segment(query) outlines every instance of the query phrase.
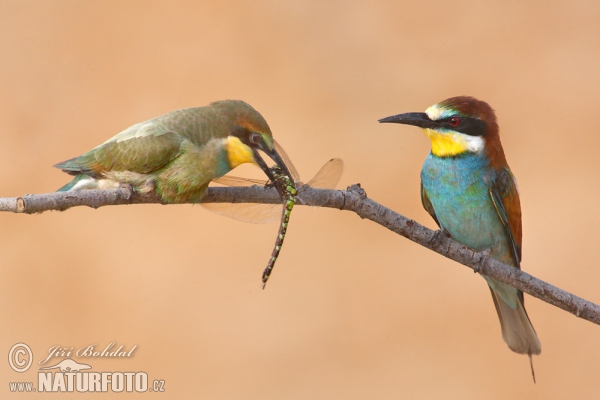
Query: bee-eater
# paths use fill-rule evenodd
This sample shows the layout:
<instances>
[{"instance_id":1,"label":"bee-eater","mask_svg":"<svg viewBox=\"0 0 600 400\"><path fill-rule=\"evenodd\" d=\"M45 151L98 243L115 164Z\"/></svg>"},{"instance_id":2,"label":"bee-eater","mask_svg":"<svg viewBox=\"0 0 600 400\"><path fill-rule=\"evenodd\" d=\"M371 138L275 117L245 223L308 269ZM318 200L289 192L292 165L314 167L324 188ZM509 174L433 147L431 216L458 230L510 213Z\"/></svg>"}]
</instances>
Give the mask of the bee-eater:
<instances>
[{"instance_id":1,"label":"bee-eater","mask_svg":"<svg viewBox=\"0 0 600 400\"><path fill-rule=\"evenodd\" d=\"M213 102L209 106L177 110L147 121L133 125L90 151L78 157L56 164L57 168L77 177L58 191L115 188L126 183L142 194L154 189L165 203L199 202L211 180L220 177L239 165L245 163L257 164L273 180L270 170L258 151L264 151L288 176L292 176L280 155L267 122L254 108L239 99Z\"/></svg>"},{"instance_id":2,"label":"bee-eater","mask_svg":"<svg viewBox=\"0 0 600 400\"><path fill-rule=\"evenodd\" d=\"M430 107L423 113L406 113L392 116L379 120L379 122L413 125L422 128L432 145L431 152L425 160L421 174L421 200L424 207L442 230L446 232L455 240L477 251L489 250L492 258L520 269L522 235L520 202L516 181L507 163L499 136L499 129L493 109L486 103L471 97L462 96L450 98ZM521 354L536 355L541 353L541 345L524 307L523 293L515 288L483 275L489 285L500 323L503 338L511 350Z\"/></svg>"}]
</instances>

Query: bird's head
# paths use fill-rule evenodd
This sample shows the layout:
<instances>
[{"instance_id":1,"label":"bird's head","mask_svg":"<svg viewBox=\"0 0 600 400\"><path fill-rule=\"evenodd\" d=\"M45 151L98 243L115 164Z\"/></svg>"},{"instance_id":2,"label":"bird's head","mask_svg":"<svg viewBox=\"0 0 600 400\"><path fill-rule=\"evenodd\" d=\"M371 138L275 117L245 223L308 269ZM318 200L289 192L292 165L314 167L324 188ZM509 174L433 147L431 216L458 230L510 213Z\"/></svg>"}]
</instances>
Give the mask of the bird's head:
<instances>
[{"instance_id":1,"label":"bird's head","mask_svg":"<svg viewBox=\"0 0 600 400\"><path fill-rule=\"evenodd\" d=\"M229 164L232 169L244 163L251 163L259 166L272 181L273 177L269 168L259 152L262 151L274 161L288 177L293 180L291 173L283 159L281 154L282 150L278 148L270 129L266 121L259 112L258 112L248 104L239 100L228 100L210 104L214 107L218 109L225 115L230 117L229 123L230 127L229 135L225 140L225 148L227 152Z\"/></svg>"},{"instance_id":2,"label":"bird's head","mask_svg":"<svg viewBox=\"0 0 600 400\"><path fill-rule=\"evenodd\" d=\"M497 121L493 110L487 103L468 96L460 96L447 99L430 107L423 113L408 113L400 114L381 119L380 123L396 123L412 125L423 128L424 133L430 138L432 145L432 154L439 157L457 156L467 152L476 153L484 153L491 159L495 159L499 162L505 160L499 138Z\"/></svg>"}]
</instances>

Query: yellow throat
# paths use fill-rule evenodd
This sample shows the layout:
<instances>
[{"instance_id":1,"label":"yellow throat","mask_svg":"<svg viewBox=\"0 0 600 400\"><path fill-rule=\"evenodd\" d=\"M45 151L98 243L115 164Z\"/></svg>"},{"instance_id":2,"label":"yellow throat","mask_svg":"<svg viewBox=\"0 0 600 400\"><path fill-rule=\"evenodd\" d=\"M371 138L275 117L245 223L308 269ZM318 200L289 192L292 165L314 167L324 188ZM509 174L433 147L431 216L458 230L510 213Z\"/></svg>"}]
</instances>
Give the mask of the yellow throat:
<instances>
[{"instance_id":1,"label":"yellow throat","mask_svg":"<svg viewBox=\"0 0 600 400\"><path fill-rule=\"evenodd\" d=\"M226 141L225 146L229 162L232 169L244 163L255 163L253 151L250 147L246 145L237 137L233 136L230 136L224 140Z\"/></svg>"},{"instance_id":2,"label":"yellow throat","mask_svg":"<svg viewBox=\"0 0 600 400\"><path fill-rule=\"evenodd\" d=\"M456 132L447 132L441 133L425 127L423 130L426 136L428 136L432 144L432 154L439 157L454 156L459 155L467 151L478 152L482 150L484 145L484 139L480 137L476 137Z\"/></svg>"}]
</instances>

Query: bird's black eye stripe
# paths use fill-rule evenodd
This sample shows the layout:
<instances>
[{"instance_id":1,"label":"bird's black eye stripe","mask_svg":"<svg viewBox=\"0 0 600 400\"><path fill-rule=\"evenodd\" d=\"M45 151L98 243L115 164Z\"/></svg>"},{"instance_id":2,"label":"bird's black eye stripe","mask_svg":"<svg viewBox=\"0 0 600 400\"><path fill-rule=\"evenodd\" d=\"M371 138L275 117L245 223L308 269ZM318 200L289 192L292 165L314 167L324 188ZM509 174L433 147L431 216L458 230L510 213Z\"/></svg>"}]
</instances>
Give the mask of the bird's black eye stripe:
<instances>
[{"instance_id":1,"label":"bird's black eye stripe","mask_svg":"<svg viewBox=\"0 0 600 400\"><path fill-rule=\"evenodd\" d=\"M487 129L487 124L482 120L475 118L469 117L465 117L461 116L458 125L456 121L452 119L457 117L451 117L440 120L437 121L441 127L458 132L466 134L472 136L484 136Z\"/></svg>"},{"instance_id":2,"label":"bird's black eye stripe","mask_svg":"<svg viewBox=\"0 0 600 400\"><path fill-rule=\"evenodd\" d=\"M236 125L231 129L230 135L237 137L245 144L251 147L259 146L263 143L262 137L259 133L253 132L246 128Z\"/></svg>"},{"instance_id":3,"label":"bird's black eye stripe","mask_svg":"<svg viewBox=\"0 0 600 400\"><path fill-rule=\"evenodd\" d=\"M246 128L236 125L232 128L232 130L230 134L239 138L242 142L246 144L250 144L253 133L249 130Z\"/></svg>"},{"instance_id":4,"label":"bird's black eye stripe","mask_svg":"<svg viewBox=\"0 0 600 400\"><path fill-rule=\"evenodd\" d=\"M250 132L249 130L238 125L234 125L230 133L231 136L235 136L239 138L242 142L247 143L249 138Z\"/></svg>"}]
</instances>

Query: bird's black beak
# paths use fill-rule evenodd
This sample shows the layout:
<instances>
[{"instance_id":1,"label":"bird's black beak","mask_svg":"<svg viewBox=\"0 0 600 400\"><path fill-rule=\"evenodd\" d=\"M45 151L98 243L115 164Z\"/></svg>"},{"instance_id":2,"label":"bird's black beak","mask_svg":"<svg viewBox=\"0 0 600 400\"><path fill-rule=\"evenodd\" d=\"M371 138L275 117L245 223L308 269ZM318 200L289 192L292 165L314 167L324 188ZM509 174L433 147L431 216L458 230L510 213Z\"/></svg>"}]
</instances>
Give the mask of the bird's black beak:
<instances>
[{"instance_id":1,"label":"bird's black beak","mask_svg":"<svg viewBox=\"0 0 600 400\"><path fill-rule=\"evenodd\" d=\"M290 180L294 181L294 177L293 177L284 161L275 148L271 149L265 148L268 146L260 146L260 150L266 153L276 164L283 172L286 175L290 178ZM257 149L253 149L256 162L269 178L273 183L275 180L275 178L271 172L270 168L268 166L261 156Z\"/></svg>"},{"instance_id":2,"label":"bird's black beak","mask_svg":"<svg viewBox=\"0 0 600 400\"><path fill-rule=\"evenodd\" d=\"M437 126L436 121L432 121L425 113L412 112L414 113L408 113L400 114L384 118L379 120L380 123L395 123L411 125L423 128L428 128L435 129Z\"/></svg>"}]
</instances>

